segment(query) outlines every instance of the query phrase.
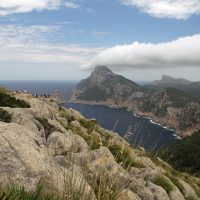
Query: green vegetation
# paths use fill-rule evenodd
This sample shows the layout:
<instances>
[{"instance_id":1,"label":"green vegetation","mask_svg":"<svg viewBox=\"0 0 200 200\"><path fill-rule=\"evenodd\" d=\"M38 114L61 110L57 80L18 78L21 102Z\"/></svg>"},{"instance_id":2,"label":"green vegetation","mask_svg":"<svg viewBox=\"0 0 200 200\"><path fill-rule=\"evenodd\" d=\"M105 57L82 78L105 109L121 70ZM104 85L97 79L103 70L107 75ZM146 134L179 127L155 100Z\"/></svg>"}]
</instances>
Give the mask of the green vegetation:
<instances>
[{"instance_id":1,"label":"green vegetation","mask_svg":"<svg viewBox=\"0 0 200 200\"><path fill-rule=\"evenodd\" d=\"M84 92L85 93L80 94L79 99L82 100L89 100L91 101L96 100L94 101L106 100L107 96L105 92L105 91L102 90L97 87L91 87L87 88Z\"/></svg>"},{"instance_id":2,"label":"green vegetation","mask_svg":"<svg viewBox=\"0 0 200 200\"><path fill-rule=\"evenodd\" d=\"M157 176L155 180L153 181L154 183L155 184L163 188L164 190L165 188L165 191L169 194L173 189L173 185L163 176Z\"/></svg>"},{"instance_id":3,"label":"green vegetation","mask_svg":"<svg viewBox=\"0 0 200 200\"><path fill-rule=\"evenodd\" d=\"M12 118L11 114L10 114L5 110L1 108L0 109L0 121L4 122L9 123L11 122Z\"/></svg>"},{"instance_id":4,"label":"green vegetation","mask_svg":"<svg viewBox=\"0 0 200 200\"><path fill-rule=\"evenodd\" d=\"M26 191L24 187L15 185L13 184L10 186L4 189L0 189L0 199L3 200L84 200L82 199L89 200L93 200L93 193L88 191L88 189L86 183L84 179L86 177L79 179L80 183L80 185L78 189L77 186L77 180L73 174L72 172L72 176L69 176L65 181L64 190L62 194L58 194L53 191L49 193L44 190L43 191L43 187L39 185L35 190L30 191ZM118 183L114 185L109 179L109 175L104 172L101 173L103 174L99 174L98 177L94 177L94 178L91 183L93 186L95 195L97 200L120 200L119 197L120 192L124 187L124 185L118 182ZM85 172L85 176L87 176L87 172Z\"/></svg>"},{"instance_id":5,"label":"green vegetation","mask_svg":"<svg viewBox=\"0 0 200 200\"><path fill-rule=\"evenodd\" d=\"M116 145L112 145L108 147L110 151L113 155L115 158L116 162L121 163L122 163L122 165L125 169L129 169L131 167L143 168L144 166L142 162L137 161L136 162L130 154L130 149L127 147L124 148L120 146L115 144Z\"/></svg>"},{"instance_id":6,"label":"green vegetation","mask_svg":"<svg viewBox=\"0 0 200 200\"><path fill-rule=\"evenodd\" d=\"M97 121L84 119L79 120L81 126L85 128L87 130L85 131L83 130L79 127L74 127L71 123L71 119L74 116L70 116L64 109L60 109L60 116L68 120L68 125L67 127L63 125L67 130L71 130L76 134L82 137L87 143L91 150L99 149L102 146L109 148L109 149L115 158L116 162L120 163L126 169L127 169L134 166L134 167L138 167L140 168L144 167L142 163L138 161L136 162L131 155L129 147L125 144L119 143L121 144L116 144L113 140L110 144L110 141L114 139L114 135L109 133L110 132L103 129L95 122Z\"/></svg>"},{"instance_id":7,"label":"green vegetation","mask_svg":"<svg viewBox=\"0 0 200 200\"><path fill-rule=\"evenodd\" d=\"M2 92L1 94L0 92L0 107L6 107L17 108L15 107L24 108L30 108L30 105L26 102L23 100L17 99L14 97L6 93Z\"/></svg>"},{"instance_id":8,"label":"green vegetation","mask_svg":"<svg viewBox=\"0 0 200 200\"><path fill-rule=\"evenodd\" d=\"M97 123L95 122L97 121L91 120L81 119L80 122L81 126L86 127L84 128L88 129L89 132L92 132L94 129Z\"/></svg>"},{"instance_id":9,"label":"green vegetation","mask_svg":"<svg viewBox=\"0 0 200 200\"><path fill-rule=\"evenodd\" d=\"M186 106L189 102L193 101L197 101L197 100L188 95L184 92L180 90L173 88L166 88L165 91L166 89L166 93L169 97L169 99L172 103L174 107L182 107Z\"/></svg>"},{"instance_id":10,"label":"green vegetation","mask_svg":"<svg viewBox=\"0 0 200 200\"><path fill-rule=\"evenodd\" d=\"M199 176L200 176L200 131L198 131L191 136L183 139L170 146L165 152L160 154L160 155L163 159L167 161L176 169L182 171L187 172L194 175Z\"/></svg>"},{"instance_id":11,"label":"green vegetation","mask_svg":"<svg viewBox=\"0 0 200 200\"><path fill-rule=\"evenodd\" d=\"M53 195L46 195L42 194L42 187L40 186L37 187L35 191L26 191L24 187L22 187L13 185L5 189L0 189L0 199L5 200L51 200L57 200L61 199L57 197L53 197Z\"/></svg>"},{"instance_id":12,"label":"green vegetation","mask_svg":"<svg viewBox=\"0 0 200 200\"><path fill-rule=\"evenodd\" d=\"M61 117L65 119L68 119L66 120L70 123L76 119L71 115L68 114L65 110L65 108L64 110L61 106L59 109L60 118Z\"/></svg>"},{"instance_id":13,"label":"green vegetation","mask_svg":"<svg viewBox=\"0 0 200 200\"><path fill-rule=\"evenodd\" d=\"M57 130L54 126L50 124L46 118L44 118L36 117L35 119L39 121L42 126L44 127L46 139L48 138L48 136L53 132L58 131L60 130Z\"/></svg>"}]
</instances>

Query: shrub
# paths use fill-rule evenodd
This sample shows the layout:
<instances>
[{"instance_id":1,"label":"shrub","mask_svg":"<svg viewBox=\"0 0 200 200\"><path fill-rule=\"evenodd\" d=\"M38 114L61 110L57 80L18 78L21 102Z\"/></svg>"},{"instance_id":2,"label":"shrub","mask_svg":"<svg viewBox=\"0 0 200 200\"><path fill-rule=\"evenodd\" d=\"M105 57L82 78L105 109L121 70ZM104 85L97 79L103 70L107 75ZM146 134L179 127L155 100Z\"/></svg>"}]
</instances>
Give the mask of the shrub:
<instances>
[{"instance_id":1,"label":"shrub","mask_svg":"<svg viewBox=\"0 0 200 200\"><path fill-rule=\"evenodd\" d=\"M44 118L36 117L35 119L39 121L41 125L42 124L43 125L45 132L46 140L48 137L52 132L59 131L58 129L57 131L57 128L50 124L46 118Z\"/></svg>"},{"instance_id":2,"label":"shrub","mask_svg":"<svg viewBox=\"0 0 200 200\"><path fill-rule=\"evenodd\" d=\"M11 95L4 93L0 93L0 106L2 107L6 107L17 108L15 107L24 108L30 108L30 104L29 104L23 100L16 99L16 98L11 96Z\"/></svg>"},{"instance_id":3,"label":"shrub","mask_svg":"<svg viewBox=\"0 0 200 200\"><path fill-rule=\"evenodd\" d=\"M60 117L67 119L68 122L70 123L75 120L74 116L70 115L61 107L60 106L59 111Z\"/></svg>"},{"instance_id":4,"label":"shrub","mask_svg":"<svg viewBox=\"0 0 200 200\"><path fill-rule=\"evenodd\" d=\"M93 131L97 123L94 121L87 120L85 119L81 119L80 122L81 126L85 127L87 129L91 132Z\"/></svg>"},{"instance_id":5,"label":"shrub","mask_svg":"<svg viewBox=\"0 0 200 200\"><path fill-rule=\"evenodd\" d=\"M4 122L9 123L11 122L12 118L11 114L10 114L5 110L1 108L0 109L0 121Z\"/></svg>"},{"instance_id":6,"label":"shrub","mask_svg":"<svg viewBox=\"0 0 200 200\"><path fill-rule=\"evenodd\" d=\"M136 162L131 156L129 152L129 149L128 148L124 148L122 151L122 147L118 145L113 145L108 147L110 151L113 155L115 158L116 162L121 163L122 163L122 164L125 169L129 169L131 167L136 167L140 168L144 166L143 165L141 162Z\"/></svg>"}]
</instances>

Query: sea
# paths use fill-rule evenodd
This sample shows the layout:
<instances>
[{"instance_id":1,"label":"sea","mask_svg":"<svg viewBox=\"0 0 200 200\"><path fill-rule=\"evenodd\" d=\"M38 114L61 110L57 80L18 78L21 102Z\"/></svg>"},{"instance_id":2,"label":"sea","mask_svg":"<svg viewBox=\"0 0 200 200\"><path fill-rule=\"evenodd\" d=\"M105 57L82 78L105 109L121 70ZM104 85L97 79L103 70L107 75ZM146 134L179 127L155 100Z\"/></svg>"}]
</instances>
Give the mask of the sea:
<instances>
[{"instance_id":1,"label":"sea","mask_svg":"<svg viewBox=\"0 0 200 200\"><path fill-rule=\"evenodd\" d=\"M124 108L119 108L102 105L94 105L82 104L70 102L70 99L72 95L77 82L67 81L0 81L0 87L4 87L8 88L13 91L20 90L27 90L34 95L41 95L45 94L47 95L52 93L55 91L59 92L66 100L67 104L62 105L68 108L72 108L78 111L87 118L95 118L100 125L106 129L111 130L117 133L131 143L134 147L142 147L148 150L157 150L167 148L171 144L181 139L176 133L175 130L169 128L164 125L154 122L151 118L138 116L135 113Z\"/></svg>"}]
</instances>

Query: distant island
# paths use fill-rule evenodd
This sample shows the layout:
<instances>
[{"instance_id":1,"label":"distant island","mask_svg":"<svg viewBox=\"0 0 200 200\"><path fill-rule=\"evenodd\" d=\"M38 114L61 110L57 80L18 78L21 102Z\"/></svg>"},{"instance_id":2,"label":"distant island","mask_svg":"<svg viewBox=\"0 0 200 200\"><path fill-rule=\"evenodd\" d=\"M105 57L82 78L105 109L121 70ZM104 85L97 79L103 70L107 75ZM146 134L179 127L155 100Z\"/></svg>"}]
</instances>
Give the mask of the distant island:
<instances>
[{"instance_id":1,"label":"distant island","mask_svg":"<svg viewBox=\"0 0 200 200\"><path fill-rule=\"evenodd\" d=\"M82 80L76 87L73 95L71 99L74 102L92 104L99 104L124 107L134 112L139 115L151 117L154 120L176 130L178 134L184 137L192 134L200 129L200 100L181 90L172 85L192 85L196 84L184 79L175 79L164 75L162 81L158 81L150 85L164 85L167 87L154 88L145 86L141 86L130 80L122 76L115 74L106 66L97 66L90 76L86 79Z\"/></svg>"}]
</instances>

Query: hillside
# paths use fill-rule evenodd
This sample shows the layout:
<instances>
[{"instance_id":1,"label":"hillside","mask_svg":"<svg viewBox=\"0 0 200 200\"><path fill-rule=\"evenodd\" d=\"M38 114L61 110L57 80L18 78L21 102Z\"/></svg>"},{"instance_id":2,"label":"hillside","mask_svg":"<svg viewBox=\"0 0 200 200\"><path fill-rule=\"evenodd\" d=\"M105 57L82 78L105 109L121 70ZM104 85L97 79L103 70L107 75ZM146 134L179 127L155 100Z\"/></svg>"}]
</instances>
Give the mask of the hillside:
<instances>
[{"instance_id":1,"label":"hillside","mask_svg":"<svg viewBox=\"0 0 200 200\"><path fill-rule=\"evenodd\" d=\"M177 133L182 136L190 135L194 132L200 129L200 105L199 100L191 97L182 91L172 88L166 88L156 91L142 87L127 79L113 73L109 69L105 67L97 67L92 73L90 77L80 82L77 86L74 92L72 99L73 102L86 103L92 104L97 103L97 104L116 105L127 108L135 112L139 115L148 116L154 119L154 121L165 124L169 127L176 129Z\"/></svg>"},{"instance_id":2,"label":"hillside","mask_svg":"<svg viewBox=\"0 0 200 200\"><path fill-rule=\"evenodd\" d=\"M190 95L197 98L200 98L200 82L194 82L181 78L176 78L165 75L163 75L161 80L157 80L152 82L145 85L145 88L156 90L162 89L170 87L180 90L181 90Z\"/></svg>"},{"instance_id":3,"label":"hillside","mask_svg":"<svg viewBox=\"0 0 200 200\"><path fill-rule=\"evenodd\" d=\"M170 146L162 155L163 159L167 160L172 166L179 170L193 174L200 177L200 131L198 131L191 136L183 139Z\"/></svg>"},{"instance_id":4,"label":"hillside","mask_svg":"<svg viewBox=\"0 0 200 200\"><path fill-rule=\"evenodd\" d=\"M11 117L9 122L3 122L0 118L0 199L16 199L23 200L32 199L42 200L46 199L79 200L176 200L186 200L191 199L196 200L200 198L200 179L176 171L167 164L157 157L149 157L150 155L142 149L135 149L128 143L115 133L105 130L98 125L95 120L85 119L81 114L74 110L60 107L54 101L54 99L44 98L35 98L29 94L16 94L12 97L19 101L27 102L28 108L22 108L22 106L12 107L0 107L10 115Z\"/></svg>"},{"instance_id":5,"label":"hillside","mask_svg":"<svg viewBox=\"0 0 200 200\"><path fill-rule=\"evenodd\" d=\"M150 83L148 85L156 86L161 88L172 87L178 85L187 85L192 84L192 81L187 80L182 78L175 78L167 75L163 75L161 80L157 80Z\"/></svg>"}]
</instances>

